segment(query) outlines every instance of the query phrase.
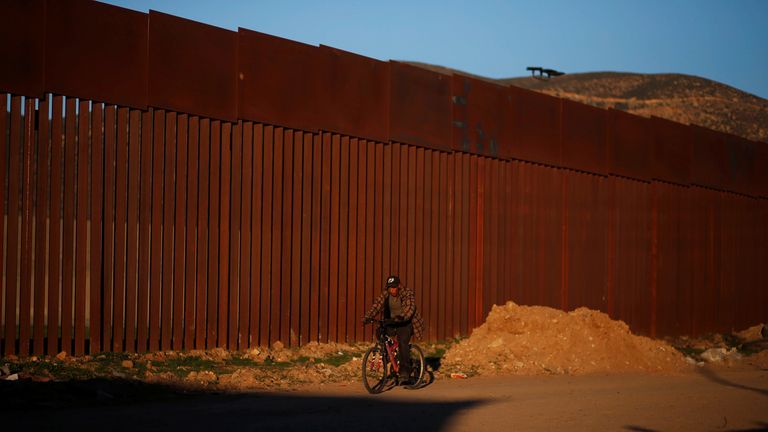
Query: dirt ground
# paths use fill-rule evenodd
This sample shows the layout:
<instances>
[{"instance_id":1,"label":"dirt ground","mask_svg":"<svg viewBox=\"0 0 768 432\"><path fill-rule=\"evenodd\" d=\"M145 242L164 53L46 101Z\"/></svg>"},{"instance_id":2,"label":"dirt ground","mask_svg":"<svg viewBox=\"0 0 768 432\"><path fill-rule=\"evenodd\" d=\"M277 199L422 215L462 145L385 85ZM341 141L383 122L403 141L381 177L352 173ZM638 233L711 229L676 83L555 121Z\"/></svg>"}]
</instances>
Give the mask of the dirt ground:
<instances>
[{"instance_id":1,"label":"dirt ground","mask_svg":"<svg viewBox=\"0 0 768 432\"><path fill-rule=\"evenodd\" d=\"M74 359L63 352L53 358L0 358L0 416L9 424L44 430L90 429L108 424L117 430L200 429L243 430L391 430L396 417L406 418L404 430L476 431L481 430L768 430L768 331L762 323L736 333L656 340L632 334L624 322L611 320L606 314L583 308L568 312L537 306L520 306L511 302L493 308L485 323L474 330L470 338L438 344L421 344L427 354L428 382L418 390L394 388L376 396L366 394L359 379L362 354L369 344L310 344L290 350L278 342L271 347L233 353L223 350L138 354L108 353Z\"/></svg>"},{"instance_id":2,"label":"dirt ground","mask_svg":"<svg viewBox=\"0 0 768 432\"><path fill-rule=\"evenodd\" d=\"M84 386L77 390L81 399L89 395L92 400L62 408L30 406L0 413L10 430L91 430L96 429L125 430L318 431L392 431L399 420L399 430L430 431L548 431L556 430L695 431L747 431L768 430L768 370L755 368L711 368L707 366L692 372L673 374L626 373L617 374L505 376L438 380L419 390L394 389L379 395L368 395L360 384L334 384L297 387L292 391L229 393L173 394L168 389L154 388L153 397L121 402L99 397L95 388ZM47 383L26 382L38 390ZM119 395L119 389L105 387L106 391ZM66 397L71 391L58 394Z\"/></svg>"}]
</instances>

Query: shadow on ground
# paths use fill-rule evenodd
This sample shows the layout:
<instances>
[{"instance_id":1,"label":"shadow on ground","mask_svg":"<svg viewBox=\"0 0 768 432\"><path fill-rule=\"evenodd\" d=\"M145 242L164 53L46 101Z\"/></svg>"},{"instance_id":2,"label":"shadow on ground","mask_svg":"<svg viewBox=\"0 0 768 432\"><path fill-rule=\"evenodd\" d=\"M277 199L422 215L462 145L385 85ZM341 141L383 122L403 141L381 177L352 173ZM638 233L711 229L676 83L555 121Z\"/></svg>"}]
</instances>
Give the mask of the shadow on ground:
<instances>
[{"instance_id":1,"label":"shadow on ground","mask_svg":"<svg viewBox=\"0 0 768 432\"><path fill-rule=\"evenodd\" d=\"M745 390L755 392L764 396L768 396L768 389L749 386L735 382L730 381L724 378L711 369L706 367L696 369L700 374L709 380L722 385Z\"/></svg>"},{"instance_id":2,"label":"shadow on ground","mask_svg":"<svg viewBox=\"0 0 768 432\"><path fill-rule=\"evenodd\" d=\"M4 426L11 426L10 430L67 430L87 430L107 428L111 430L207 430L312 431L349 431L353 430L382 431L400 430L439 431L445 428L459 411L470 409L484 403L478 400L441 402L413 400L403 400L414 394L406 391L389 397L362 395L354 397L340 397L269 392L232 394L205 392L189 392L170 386L133 381L97 379L97 380L43 383L24 381L0 383L0 413Z\"/></svg>"}]
</instances>

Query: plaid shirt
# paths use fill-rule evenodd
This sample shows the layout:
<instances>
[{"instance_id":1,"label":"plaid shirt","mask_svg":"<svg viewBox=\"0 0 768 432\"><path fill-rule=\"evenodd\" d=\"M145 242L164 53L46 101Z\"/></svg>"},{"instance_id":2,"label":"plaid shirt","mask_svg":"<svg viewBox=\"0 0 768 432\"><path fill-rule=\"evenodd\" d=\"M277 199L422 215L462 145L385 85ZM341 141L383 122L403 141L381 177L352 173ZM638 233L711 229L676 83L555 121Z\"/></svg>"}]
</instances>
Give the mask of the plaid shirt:
<instances>
[{"instance_id":1,"label":"plaid shirt","mask_svg":"<svg viewBox=\"0 0 768 432\"><path fill-rule=\"evenodd\" d=\"M403 316L406 322L410 320L413 325L414 336L419 340L422 336L424 328L424 324L420 314L416 306L414 290L402 286L399 293L403 311ZM390 319L394 317L389 316L389 311L388 302L389 294L386 289L382 294L377 297L371 308L365 315L365 319L373 319L378 313L384 311L384 319Z\"/></svg>"}]
</instances>

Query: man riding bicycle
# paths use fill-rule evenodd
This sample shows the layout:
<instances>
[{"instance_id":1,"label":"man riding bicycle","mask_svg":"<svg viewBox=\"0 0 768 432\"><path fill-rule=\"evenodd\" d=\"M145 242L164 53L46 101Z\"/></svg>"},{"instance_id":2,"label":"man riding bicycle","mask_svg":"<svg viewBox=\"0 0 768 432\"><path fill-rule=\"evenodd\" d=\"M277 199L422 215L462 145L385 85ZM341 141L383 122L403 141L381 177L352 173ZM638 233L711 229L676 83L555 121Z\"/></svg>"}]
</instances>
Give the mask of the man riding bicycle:
<instances>
[{"instance_id":1,"label":"man riding bicycle","mask_svg":"<svg viewBox=\"0 0 768 432\"><path fill-rule=\"evenodd\" d=\"M406 287L402 287L398 276L392 275L386 280L386 289L374 302L371 308L365 315L363 323L371 322L378 313L383 311L383 317L393 321L392 325L387 327L387 334L391 336L396 335L399 347L398 352L399 372L401 385L410 385L411 366L409 344L412 335L419 339L422 334L424 326L423 321L416 307L414 290Z\"/></svg>"}]
</instances>

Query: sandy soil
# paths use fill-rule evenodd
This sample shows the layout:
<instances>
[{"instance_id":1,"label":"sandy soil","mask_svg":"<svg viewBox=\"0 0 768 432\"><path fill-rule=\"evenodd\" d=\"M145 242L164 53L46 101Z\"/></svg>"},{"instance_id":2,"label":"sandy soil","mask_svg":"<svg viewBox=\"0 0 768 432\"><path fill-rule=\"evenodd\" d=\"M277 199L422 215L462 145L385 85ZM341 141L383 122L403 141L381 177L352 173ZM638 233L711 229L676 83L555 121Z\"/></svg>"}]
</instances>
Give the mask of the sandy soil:
<instances>
[{"instance_id":1,"label":"sandy soil","mask_svg":"<svg viewBox=\"0 0 768 432\"><path fill-rule=\"evenodd\" d=\"M402 430L435 431L503 431L602 430L652 431L768 430L768 370L751 367L717 368L704 367L691 372L668 374L629 373L615 374L479 377L467 379L440 379L419 390L394 389L379 395L368 395L360 384L331 384L323 386L299 387L291 392L259 392L232 394L173 395L133 401L99 400L96 395L90 402L63 408L32 406L0 414L9 430L87 430L108 427L112 430L276 430L392 431L398 418L402 423ZM41 385L50 383L19 382L26 385ZM80 397L88 391L80 388Z\"/></svg>"}]
</instances>

